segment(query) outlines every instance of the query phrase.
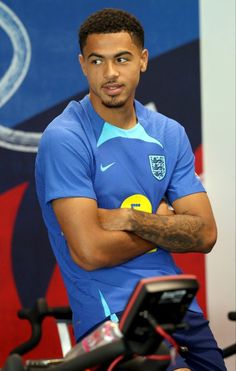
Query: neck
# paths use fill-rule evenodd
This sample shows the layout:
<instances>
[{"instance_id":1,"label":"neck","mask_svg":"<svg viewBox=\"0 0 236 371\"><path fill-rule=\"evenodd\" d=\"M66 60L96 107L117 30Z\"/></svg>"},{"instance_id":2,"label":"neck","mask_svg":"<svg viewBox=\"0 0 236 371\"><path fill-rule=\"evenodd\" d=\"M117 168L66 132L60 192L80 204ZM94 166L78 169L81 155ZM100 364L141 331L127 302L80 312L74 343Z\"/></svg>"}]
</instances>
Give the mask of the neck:
<instances>
[{"instance_id":1,"label":"neck","mask_svg":"<svg viewBox=\"0 0 236 371\"><path fill-rule=\"evenodd\" d=\"M126 102L122 107L112 108L107 107L102 104L101 102L96 102L98 101L94 98L92 94L90 94L90 99L94 109L101 118L105 121L115 126L119 127L123 129L129 129L133 127L134 127L137 122L137 120L134 105L134 101L130 102Z\"/></svg>"}]
</instances>

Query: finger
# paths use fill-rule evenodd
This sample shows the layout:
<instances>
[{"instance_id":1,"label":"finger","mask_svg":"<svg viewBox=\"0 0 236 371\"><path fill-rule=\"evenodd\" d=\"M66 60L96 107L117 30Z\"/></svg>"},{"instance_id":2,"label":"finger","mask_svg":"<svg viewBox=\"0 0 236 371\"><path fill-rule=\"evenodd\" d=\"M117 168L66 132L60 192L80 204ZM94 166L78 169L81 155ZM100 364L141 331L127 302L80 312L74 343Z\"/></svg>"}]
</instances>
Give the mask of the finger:
<instances>
[{"instance_id":1,"label":"finger","mask_svg":"<svg viewBox=\"0 0 236 371\"><path fill-rule=\"evenodd\" d=\"M175 215L174 210L170 209L167 203L163 198L160 203L156 212L156 214L161 215L169 216L170 215Z\"/></svg>"}]
</instances>

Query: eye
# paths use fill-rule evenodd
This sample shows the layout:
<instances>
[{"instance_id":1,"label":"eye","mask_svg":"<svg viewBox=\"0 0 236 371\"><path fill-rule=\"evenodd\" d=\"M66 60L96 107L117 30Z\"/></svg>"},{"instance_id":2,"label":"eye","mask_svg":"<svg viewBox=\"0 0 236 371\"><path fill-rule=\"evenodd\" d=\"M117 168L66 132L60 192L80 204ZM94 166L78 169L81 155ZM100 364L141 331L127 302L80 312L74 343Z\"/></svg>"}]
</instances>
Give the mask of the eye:
<instances>
[{"instance_id":1,"label":"eye","mask_svg":"<svg viewBox=\"0 0 236 371\"><path fill-rule=\"evenodd\" d=\"M123 57L119 57L118 59L117 57L117 61L120 63L124 63L128 61L128 59Z\"/></svg>"},{"instance_id":2,"label":"eye","mask_svg":"<svg viewBox=\"0 0 236 371\"><path fill-rule=\"evenodd\" d=\"M92 64L99 65L103 62L102 61L101 59L95 59L91 61Z\"/></svg>"}]
</instances>

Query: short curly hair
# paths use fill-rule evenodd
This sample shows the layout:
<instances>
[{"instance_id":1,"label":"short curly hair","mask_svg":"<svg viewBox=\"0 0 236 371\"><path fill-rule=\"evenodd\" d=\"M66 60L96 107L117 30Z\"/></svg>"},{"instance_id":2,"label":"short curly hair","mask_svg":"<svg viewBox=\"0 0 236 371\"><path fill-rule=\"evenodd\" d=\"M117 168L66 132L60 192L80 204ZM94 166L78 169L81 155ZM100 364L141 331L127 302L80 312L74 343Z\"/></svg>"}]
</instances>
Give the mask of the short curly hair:
<instances>
[{"instance_id":1,"label":"short curly hair","mask_svg":"<svg viewBox=\"0 0 236 371\"><path fill-rule=\"evenodd\" d=\"M83 50L86 44L87 38L90 34L102 34L109 33L128 32L136 45L142 48L144 47L144 31L142 26L135 16L125 11L120 9L109 8L105 8L92 14L87 18L81 26L79 30L79 43L81 52L83 53Z\"/></svg>"}]
</instances>

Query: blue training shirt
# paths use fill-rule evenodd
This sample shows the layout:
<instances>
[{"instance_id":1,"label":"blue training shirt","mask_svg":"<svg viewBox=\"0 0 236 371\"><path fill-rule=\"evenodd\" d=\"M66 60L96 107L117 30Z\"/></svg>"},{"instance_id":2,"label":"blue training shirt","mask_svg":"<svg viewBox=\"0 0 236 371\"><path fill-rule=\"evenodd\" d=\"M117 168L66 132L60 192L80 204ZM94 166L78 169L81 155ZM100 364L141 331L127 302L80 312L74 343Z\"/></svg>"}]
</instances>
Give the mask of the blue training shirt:
<instances>
[{"instance_id":1,"label":"blue training shirt","mask_svg":"<svg viewBox=\"0 0 236 371\"><path fill-rule=\"evenodd\" d=\"M76 338L79 338L92 327L109 316L113 321L117 320L115 313L123 310L136 284L141 278L156 276L178 274L182 272L176 266L170 253L159 247L150 252L117 266L89 271L80 268L71 258L68 247L52 208L51 201L58 198L71 197L87 197L97 200L98 207L109 209L124 207L155 213L162 198L166 196L170 203L181 197L191 194L205 191L194 170L194 156L184 129L179 123L159 113L151 111L135 100L135 108L138 122L133 128L125 130L105 122L94 110L88 95L83 100L70 102L63 112L51 122L42 135L36 160L36 188L44 220L48 230L49 238L66 286L73 315L73 324ZM199 312L201 311L195 299L189 309Z\"/></svg>"}]
</instances>

